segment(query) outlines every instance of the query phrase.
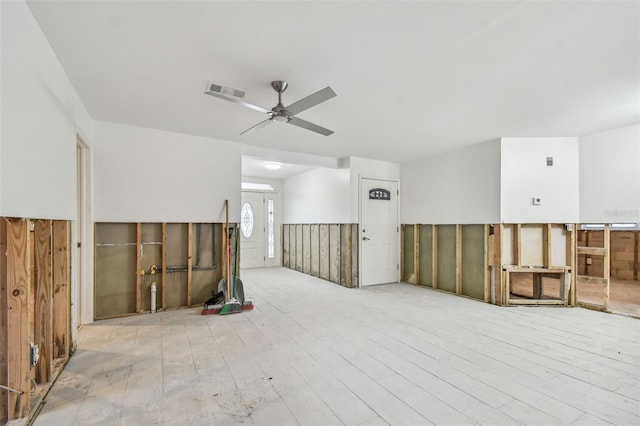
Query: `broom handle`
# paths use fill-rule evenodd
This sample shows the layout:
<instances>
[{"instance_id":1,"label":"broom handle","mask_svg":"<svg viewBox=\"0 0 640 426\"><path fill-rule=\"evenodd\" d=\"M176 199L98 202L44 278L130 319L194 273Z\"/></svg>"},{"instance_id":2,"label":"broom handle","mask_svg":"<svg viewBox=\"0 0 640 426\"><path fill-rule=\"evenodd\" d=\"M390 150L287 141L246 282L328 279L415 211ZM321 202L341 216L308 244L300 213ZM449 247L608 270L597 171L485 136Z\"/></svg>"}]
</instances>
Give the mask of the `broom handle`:
<instances>
[{"instance_id":1,"label":"broom handle","mask_svg":"<svg viewBox=\"0 0 640 426\"><path fill-rule=\"evenodd\" d=\"M226 299L227 303L231 298L230 292L231 290L230 279L230 252L229 229L229 213L228 200L225 200L225 220L226 230L224 238L225 238L225 253L226 275L225 279L226 283Z\"/></svg>"}]
</instances>

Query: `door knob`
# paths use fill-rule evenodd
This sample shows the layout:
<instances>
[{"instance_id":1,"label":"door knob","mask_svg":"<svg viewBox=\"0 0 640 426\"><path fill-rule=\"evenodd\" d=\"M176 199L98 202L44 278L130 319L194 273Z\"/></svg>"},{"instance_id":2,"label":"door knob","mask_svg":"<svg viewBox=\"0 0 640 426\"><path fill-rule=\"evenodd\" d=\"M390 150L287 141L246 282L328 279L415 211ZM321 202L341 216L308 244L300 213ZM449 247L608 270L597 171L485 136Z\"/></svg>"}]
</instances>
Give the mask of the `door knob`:
<instances>
[{"instance_id":1,"label":"door knob","mask_svg":"<svg viewBox=\"0 0 640 426\"><path fill-rule=\"evenodd\" d=\"M367 241L371 239L367 237L365 237L363 235L362 239L363 241Z\"/></svg>"}]
</instances>

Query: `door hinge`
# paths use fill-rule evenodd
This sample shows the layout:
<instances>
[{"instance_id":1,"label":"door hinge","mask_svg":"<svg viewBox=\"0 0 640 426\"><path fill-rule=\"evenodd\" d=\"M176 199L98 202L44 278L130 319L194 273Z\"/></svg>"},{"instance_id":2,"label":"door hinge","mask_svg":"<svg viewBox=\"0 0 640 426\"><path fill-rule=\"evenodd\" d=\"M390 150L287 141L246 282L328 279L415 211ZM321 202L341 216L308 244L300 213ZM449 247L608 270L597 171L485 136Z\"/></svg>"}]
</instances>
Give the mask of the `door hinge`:
<instances>
[{"instance_id":1,"label":"door hinge","mask_svg":"<svg viewBox=\"0 0 640 426\"><path fill-rule=\"evenodd\" d=\"M399 189L397 189L397 194L399 197Z\"/></svg>"},{"instance_id":2,"label":"door hinge","mask_svg":"<svg viewBox=\"0 0 640 426\"><path fill-rule=\"evenodd\" d=\"M77 248L81 248L81 242L77 242Z\"/></svg>"},{"instance_id":3,"label":"door hinge","mask_svg":"<svg viewBox=\"0 0 640 426\"><path fill-rule=\"evenodd\" d=\"M399 270L399 264L397 264L397 270Z\"/></svg>"}]
</instances>

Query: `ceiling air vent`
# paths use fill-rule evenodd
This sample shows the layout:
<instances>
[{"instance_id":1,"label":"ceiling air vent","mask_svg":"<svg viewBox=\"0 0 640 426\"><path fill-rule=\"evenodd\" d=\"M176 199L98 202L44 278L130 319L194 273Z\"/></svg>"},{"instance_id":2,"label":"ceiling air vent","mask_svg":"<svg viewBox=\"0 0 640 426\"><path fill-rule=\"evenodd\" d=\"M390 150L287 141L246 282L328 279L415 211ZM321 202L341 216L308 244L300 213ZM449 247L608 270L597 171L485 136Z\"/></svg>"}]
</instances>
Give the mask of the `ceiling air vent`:
<instances>
[{"instance_id":1,"label":"ceiling air vent","mask_svg":"<svg viewBox=\"0 0 640 426\"><path fill-rule=\"evenodd\" d=\"M236 97L239 98L243 98L247 92L243 89L238 89L224 86L211 82L207 82L207 91L218 93L223 95Z\"/></svg>"}]
</instances>

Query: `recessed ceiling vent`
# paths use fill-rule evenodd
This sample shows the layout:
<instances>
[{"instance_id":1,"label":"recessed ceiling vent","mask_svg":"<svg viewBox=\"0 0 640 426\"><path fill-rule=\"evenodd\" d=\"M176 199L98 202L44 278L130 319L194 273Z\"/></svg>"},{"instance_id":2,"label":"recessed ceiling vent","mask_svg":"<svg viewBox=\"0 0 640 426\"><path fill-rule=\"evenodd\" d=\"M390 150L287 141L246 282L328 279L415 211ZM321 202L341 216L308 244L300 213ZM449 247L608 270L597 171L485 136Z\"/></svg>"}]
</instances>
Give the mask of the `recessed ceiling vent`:
<instances>
[{"instance_id":1,"label":"recessed ceiling vent","mask_svg":"<svg viewBox=\"0 0 640 426\"><path fill-rule=\"evenodd\" d=\"M225 95L239 98L243 98L246 94L246 90L242 89L238 89L224 86L212 82L208 82L206 91L208 91Z\"/></svg>"}]
</instances>

